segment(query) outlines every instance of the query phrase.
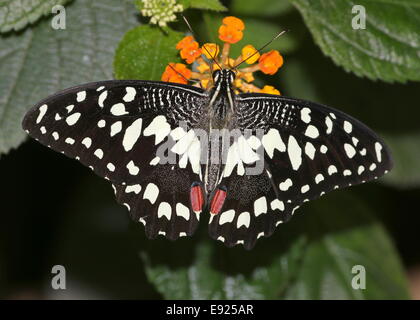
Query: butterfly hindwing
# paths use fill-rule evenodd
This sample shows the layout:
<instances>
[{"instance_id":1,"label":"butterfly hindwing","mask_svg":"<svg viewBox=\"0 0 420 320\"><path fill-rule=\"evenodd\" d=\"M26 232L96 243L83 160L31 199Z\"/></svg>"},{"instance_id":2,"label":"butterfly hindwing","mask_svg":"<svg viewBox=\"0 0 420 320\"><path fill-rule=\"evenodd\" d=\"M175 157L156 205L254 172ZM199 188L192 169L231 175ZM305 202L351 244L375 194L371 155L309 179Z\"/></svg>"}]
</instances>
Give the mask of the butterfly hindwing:
<instances>
[{"instance_id":1,"label":"butterfly hindwing","mask_svg":"<svg viewBox=\"0 0 420 320\"><path fill-rule=\"evenodd\" d=\"M183 138L200 117L207 95L203 90L181 85L142 81L104 81L71 88L58 93L42 101L29 111L23 121L23 128L34 138L53 149L78 160L115 185L117 200L128 208L132 218L145 224L147 236L154 237L160 234L172 239L193 233L198 222L197 214L192 211L189 198L191 185L200 179L199 166L191 167L192 161L184 161L181 166L177 161L173 164L161 164L162 160L158 156L158 148L167 142L169 147L175 145L177 141ZM178 127L182 121L183 127Z\"/></svg>"}]
</instances>

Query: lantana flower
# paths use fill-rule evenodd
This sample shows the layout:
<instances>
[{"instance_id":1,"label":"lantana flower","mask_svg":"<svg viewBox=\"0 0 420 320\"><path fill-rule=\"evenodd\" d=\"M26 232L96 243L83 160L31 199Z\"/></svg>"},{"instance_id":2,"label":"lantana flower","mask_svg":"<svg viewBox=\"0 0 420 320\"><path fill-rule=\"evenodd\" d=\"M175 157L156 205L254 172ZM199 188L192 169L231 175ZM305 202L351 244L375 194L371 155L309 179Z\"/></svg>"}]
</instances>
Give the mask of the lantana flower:
<instances>
[{"instance_id":1,"label":"lantana flower","mask_svg":"<svg viewBox=\"0 0 420 320\"><path fill-rule=\"evenodd\" d=\"M260 88L253 84L254 78L254 73L259 71L265 74L273 75L283 66L283 58L277 50L272 50L262 54L252 45L248 44L243 47L239 56L235 58L229 56L231 45L236 43L242 39L245 26L242 20L235 17L230 16L224 18L221 25L218 30L219 38L223 43L221 49L217 43L206 43L200 47L192 36L186 36L175 46L180 52L180 56L187 63L171 63L166 68L162 76L162 81L168 81L186 84L190 81L195 86L200 86L207 89L213 86L212 72L217 69L222 68L234 68L236 71L236 78L234 84L235 92L257 92L277 95L281 92L272 86L266 86ZM186 64L192 65L188 68Z\"/></svg>"}]
</instances>

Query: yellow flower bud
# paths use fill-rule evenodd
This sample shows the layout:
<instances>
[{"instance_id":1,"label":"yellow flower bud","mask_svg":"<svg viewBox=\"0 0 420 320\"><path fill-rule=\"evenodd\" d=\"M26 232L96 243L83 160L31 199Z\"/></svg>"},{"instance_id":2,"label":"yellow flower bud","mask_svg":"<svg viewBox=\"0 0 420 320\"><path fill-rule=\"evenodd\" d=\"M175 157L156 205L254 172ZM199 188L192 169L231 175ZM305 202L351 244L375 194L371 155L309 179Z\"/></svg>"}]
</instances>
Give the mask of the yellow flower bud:
<instances>
[{"instance_id":1,"label":"yellow flower bud","mask_svg":"<svg viewBox=\"0 0 420 320\"><path fill-rule=\"evenodd\" d=\"M213 43L207 43L202 46L202 52L206 57L208 59L214 59L218 56L219 52L219 47L217 44Z\"/></svg>"},{"instance_id":2,"label":"yellow flower bud","mask_svg":"<svg viewBox=\"0 0 420 320\"><path fill-rule=\"evenodd\" d=\"M258 51L251 45L245 45L247 46L243 47L241 52L242 60L246 62L248 64L252 64L259 60L260 55Z\"/></svg>"},{"instance_id":3,"label":"yellow flower bud","mask_svg":"<svg viewBox=\"0 0 420 320\"><path fill-rule=\"evenodd\" d=\"M266 85L266 87L265 85L261 91L261 93L264 93L276 95L280 95L280 94L279 90L276 89L272 86Z\"/></svg>"},{"instance_id":4,"label":"yellow flower bud","mask_svg":"<svg viewBox=\"0 0 420 320\"><path fill-rule=\"evenodd\" d=\"M206 89L207 89L208 85L209 85L209 81L211 80L208 79L205 79L201 80L201 86Z\"/></svg>"}]
</instances>

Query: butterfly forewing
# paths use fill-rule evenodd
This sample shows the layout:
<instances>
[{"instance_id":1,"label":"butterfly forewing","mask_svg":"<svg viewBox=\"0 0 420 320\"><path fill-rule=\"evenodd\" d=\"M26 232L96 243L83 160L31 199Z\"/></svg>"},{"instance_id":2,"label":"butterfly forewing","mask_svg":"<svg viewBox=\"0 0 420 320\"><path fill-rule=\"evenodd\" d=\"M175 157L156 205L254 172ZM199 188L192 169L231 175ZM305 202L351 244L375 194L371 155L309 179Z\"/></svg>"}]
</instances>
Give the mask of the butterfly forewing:
<instances>
[{"instance_id":1,"label":"butterfly forewing","mask_svg":"<svg viewBox=\"0 0 420 320\"><path fill-rule=\"evenodd\" d=\"M389 150L381 139L370 129L358 121L343 113L328 107L301 100L262 94L241 94L236 99L237 112L235 117L242 132L250 130L254 133L253 137L244 136L248 144L241 152L247 153L262 151L263 157L263 170L256 176L244 174L244 169L249 165L237 159L245 158L240 152L233 164L227 162L228 171L220 182L220 187L226 189L226 198L220 213L210 217L209 231L212 237L224 242L229 246L241 244L250 249L258 237L271 235L277 225L289 219L295 211L303 202L317 198L332 190L362 183L377 178L392 168L392 162ZM264 132L260 138L255 140L257 128Z\"/></svg>"},{"instance_id":2,"label":"butterfly forewing","mask_svg":"<svg viewBox=\"0 0 420 320\"><path fill-rule=\"evenodd\" d=\"M99 175L109 180L115 185L117 200L128 208L132 218L145 224L147 235L152 238L160 234L172 239L186 235L191 235L198 222L197 214L191 208L189 196L191 185L200 180L199 166L191 167L191 161L186 161L181 167L176 164L160 164L161 160L157 155L158 148L169 140L173 145L184 136L197 122L208 98L207 93L200 89L186 86L156 82L134 81L106 81L84 85L65 90L42 101L27 113L23 121L23 127L30 135L51 148L68 156L79 160ZM184 127L178 128L181 121Z\"/></svg>"}]
</instances>

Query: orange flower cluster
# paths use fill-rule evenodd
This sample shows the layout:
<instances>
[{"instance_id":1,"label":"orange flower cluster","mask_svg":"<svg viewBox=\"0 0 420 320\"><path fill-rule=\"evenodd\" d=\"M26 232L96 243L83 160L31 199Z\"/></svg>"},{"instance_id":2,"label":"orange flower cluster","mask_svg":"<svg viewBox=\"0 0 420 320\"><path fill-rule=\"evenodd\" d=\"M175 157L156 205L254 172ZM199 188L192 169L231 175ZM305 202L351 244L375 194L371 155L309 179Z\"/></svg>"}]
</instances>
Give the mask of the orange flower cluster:
<instances>
[{"instance_id":1,"label":"orange flower cluster","mask_svg":"<svg viewBox=\"0 0 420 320\"><path fill-rule=\"evenodd\" d=\"M223 41L223 45L221 51L217 43L206 43L201 48L192 36L186 36L175 46L180 52L180 56L188 64L194 64L195 71L190 70L185 64L179 63L170 63L166 68L162 76L162 81L166 81L186 84L190 81L195 81L195 86L200 86L206 89L210 88L213 84L212 77L212 72L220 67L223 68L231 68L236 69L235 92L257 92L271 94L281 94L278 90L271 86L265 86L261 89L253 84L254 78L253 73L259 71L273 76L283 64L283 58L277 50L272 50L266 53L262 54L253 46L249 44L244 46L241 51L241 55L234 59L229 57L230 46L243 38L243 31L245 28L243 21L235 17L230 16L224 18L218 31L219 35L219 39ZM246 65L240 69L235 66Z\"/></svg>"}]
</instances>

